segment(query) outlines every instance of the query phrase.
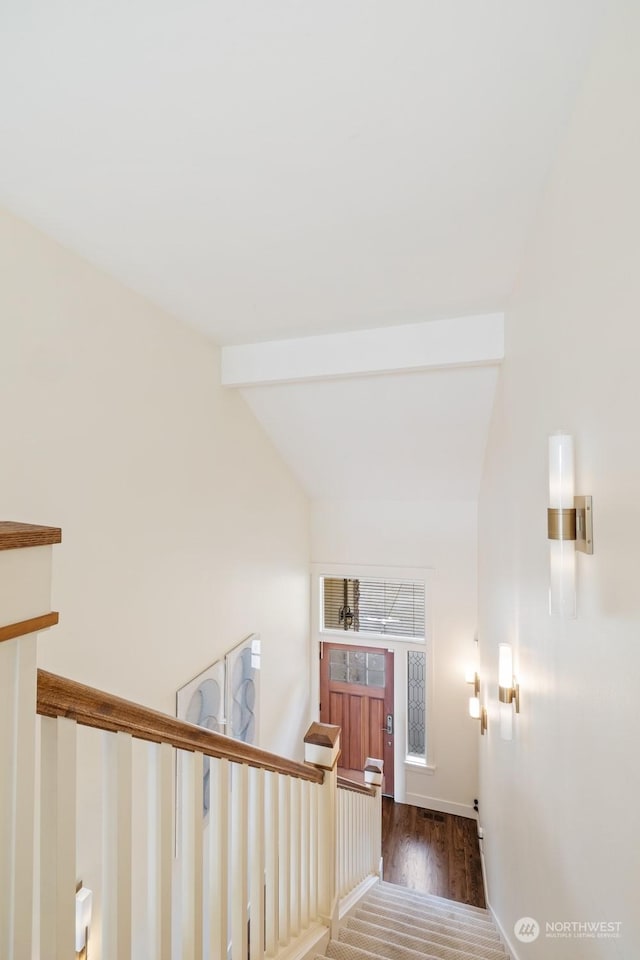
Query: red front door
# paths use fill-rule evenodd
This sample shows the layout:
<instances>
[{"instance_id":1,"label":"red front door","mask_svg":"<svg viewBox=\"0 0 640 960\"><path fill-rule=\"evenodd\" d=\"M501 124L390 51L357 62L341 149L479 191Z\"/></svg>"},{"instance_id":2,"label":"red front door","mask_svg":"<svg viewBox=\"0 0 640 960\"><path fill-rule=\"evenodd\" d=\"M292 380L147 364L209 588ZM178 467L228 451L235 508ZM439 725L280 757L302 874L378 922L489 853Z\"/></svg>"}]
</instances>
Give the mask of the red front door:
<instances>
[{"instance_id":1,"label":"red front door","mask_svg":"<svg viewBox=\"0 0 640 960\"><path fill-rule=\"evenodd\" d=\"M379 648L323 642L321 646L320 677L320 721L339 725L342 727L340 769L362 771L367 757L384 759L384 793L393 797L394 763L394 736L393 683L394 661L393 652Z\"/></svg>"}]
</instances>

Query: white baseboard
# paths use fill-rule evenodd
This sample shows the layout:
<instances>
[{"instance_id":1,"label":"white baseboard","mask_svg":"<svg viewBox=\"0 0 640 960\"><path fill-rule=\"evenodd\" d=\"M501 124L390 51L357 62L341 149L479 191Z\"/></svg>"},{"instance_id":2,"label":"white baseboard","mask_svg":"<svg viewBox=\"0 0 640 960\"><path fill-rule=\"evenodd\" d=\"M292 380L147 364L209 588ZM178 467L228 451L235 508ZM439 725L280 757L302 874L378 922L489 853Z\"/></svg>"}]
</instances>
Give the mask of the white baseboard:
<instances>
[{"instance_id":1,"label":"white baseboard","mask_svg":"<svg viewBox=\"0 0 640 960\"><path fill-rule=\"evenodd\" d=\"M467 818L477 820L478 816L472 805L462 804L413 793L407 793L404 802L408 804L424 808Z\"/></svg>"},{"instance_id":2,"label":"white baseboard","mask_svg":"<svg viewBox=\"0 0 640 960\"><path fill-rule=\"evenodd\" d=\"M491 903L486 871L484 847L484 837L479 842L480 850L482 874L486 905L493 919L505 947L509 953L511 960L520 960L518 953L495 912Z\"/></svg>"},{"instance_id":3,"label":"white baseboard","mask_svg":"<svg viewBox=\"0 0 640 960\"><path fill-rule=\"evenodd\" d=\"M338 919L341 924L355 908L362 897L374 886L378 883L380 879L378 875L370 875L348 894L340 900L339 907L339 914Z\"/></svg>"},{"instance_id":4,"label":"white baseboard","mask_svg":"<svg viewBox=\"0 0 640 960\"><path fill-rule=\"evenodd\" d=\"M329 942L330 931L324 924L314 924L290 945L279 949L275 956L279 960L310 960L318 954L324 955Z\"/></svg>"},{"instance_id":5,"label":"white baseboard","mask_svg":"<svg viewBox=\"0 0 640 960\"><path fill-rule=\"evenodd\" d=\"M509 953L511 960L521 960L520 956L515 948L511 939L507 934L499 919L490 903L487 894L486 899L487 907L490 912L504 945Z\"/></svg>"}]
</instances>

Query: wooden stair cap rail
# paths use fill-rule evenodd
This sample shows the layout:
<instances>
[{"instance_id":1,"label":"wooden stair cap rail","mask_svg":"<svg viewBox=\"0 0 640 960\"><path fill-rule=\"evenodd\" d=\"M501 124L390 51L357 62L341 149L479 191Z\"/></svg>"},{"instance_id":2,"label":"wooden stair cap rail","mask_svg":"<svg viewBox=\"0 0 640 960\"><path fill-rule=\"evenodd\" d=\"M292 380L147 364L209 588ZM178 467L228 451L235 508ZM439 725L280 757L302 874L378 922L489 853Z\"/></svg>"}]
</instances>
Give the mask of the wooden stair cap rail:
<instances>
[{"instance_id":1,"label":"wooden stair cap rail","mask_svg":"<svg viewBox=\"0 0 640 960\"><path fill-rule=\"evenodd\" d=\"M59 622L59 613L52 610L52 612L26 620L2 626L0 626L0 643L9 640L32 633L36 633L55 625Z\"/></svg>"},{"instance_id":2,"label":"wooden stair cap rail","mask_svg":"<svg viewBox=\"0 0 640 960\"><path fill-rule=\"evenodd\" d=\"M339 725L325 724L314 721L309 728L304 738L305 743L331 748L333 748L340 736L341 728Z\"/></svg>"},{"instance_id":3,"label":"wooden stair cap rail","mask_svg":"<svg viewBox=\"0 0 640 960\"><path fill-rule=\"evenodd\" d=\"M376 797L376 792L374 788L367 784L358 782L342 776L338 776L337 781L337 785L339 789L343 789L360 794L366 795L372 797Z\"/></svg>"},{"instance_id":4,"label":"wooden stair cap rail","mask_svg":"<svg viewBox=\"0 0 640 960\"><path fill-rule=\"evenodd\" d=\"M0 550L6 550L42 546L60 543L62 539L62 528L37 525L10 521L0 521Z\"/></svg>"},{"instance_id":5,"label":"wooden stair cap rail","mask_svg":"<svg viewBox=\"0 0 640 960\"><path fill-rule=\"evenodd\" d=\"M111 732L125 732L138 739L159 743L166 743L177 749L181 749L231 761L317 783L324 782L324 774L313 767L287 759L225 736L177 719L160 712L42 670L38 670L37 697L37 713L50 717L68 717L80 724Z\"/></svg>"}]
</instances>

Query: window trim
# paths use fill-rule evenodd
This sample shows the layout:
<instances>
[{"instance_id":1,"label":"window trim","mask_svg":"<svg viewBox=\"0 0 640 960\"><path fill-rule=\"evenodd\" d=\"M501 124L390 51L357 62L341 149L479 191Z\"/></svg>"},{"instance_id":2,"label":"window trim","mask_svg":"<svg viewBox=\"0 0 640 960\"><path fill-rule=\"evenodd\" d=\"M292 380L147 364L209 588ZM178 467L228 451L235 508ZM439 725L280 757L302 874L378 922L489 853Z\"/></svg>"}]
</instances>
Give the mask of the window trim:
<instances>
[{"instance_id":1,"label":"window trim","mask_svg":"<svg viewBox=\"0 0 640 960\"><path fill-rule=\"evenodd\" d=\"M310 565L311 577L311 635L313 650L311 661L311 691L317 705L319 701L319 678L318 661L320 644L329 640L357 646L376 646L396 652L395 684L394 691L396 726L395 754L396 794L397 802L405 802L406 790L405 773L411 770L420 770L430 773L436 770L436 731L434 721L434 702L435 688L432 631L433 583L436 572L433 568L390 566L350 563L314 562ZM423 580L425 585L425 640L340 630L322 630L322 595L320 577L333 577ZM425 759L407 753L407 652L411 649L426 652L427 661L426 708L425 720L426 728Z\"/></svg>"},{"instance_id":2,"label":"window trim","mask_svg":"<svg viewBox=\"0 0 640 960\"><path fill-rule=\"evenodd\" d=\"M400 568L359 565L313 564L311 569L318 567L318 572L314 570L315 586L317 593L316 622L313 627L321 637L344 637L348 635L361 638L360 645L367 639L384 642L393 642L423 646L428 645L430 635L429 576L431 572L428 568ZM373 631L352 631L324 627L323 586L323 578L348 579L373 579L389 581L415 581L424 583L425 599L425 637L410 637L387 633L377 633Z\"/></svg>"}]
</instances>

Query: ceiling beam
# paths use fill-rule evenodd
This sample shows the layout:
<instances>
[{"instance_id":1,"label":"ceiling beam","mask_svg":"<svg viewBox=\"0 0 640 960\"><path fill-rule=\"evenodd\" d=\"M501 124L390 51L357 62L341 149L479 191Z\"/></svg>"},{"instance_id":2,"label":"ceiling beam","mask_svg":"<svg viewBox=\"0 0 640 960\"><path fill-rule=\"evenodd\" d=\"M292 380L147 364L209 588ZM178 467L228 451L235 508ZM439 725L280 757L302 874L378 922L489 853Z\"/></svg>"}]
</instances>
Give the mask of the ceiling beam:
<instances>
[{"instance_id":1,"label":"ceiling beam","mask_svg":"<svg viewBox=\"0 0 640 960\"><path fill-rule=\"evenodd\" d=\"M460 366L498 364L504 358L504 316L501 312L406 325L222 347L222 385L235 387L358 376L405 371L434 369Z\"/></svg>"}]
</instances>

